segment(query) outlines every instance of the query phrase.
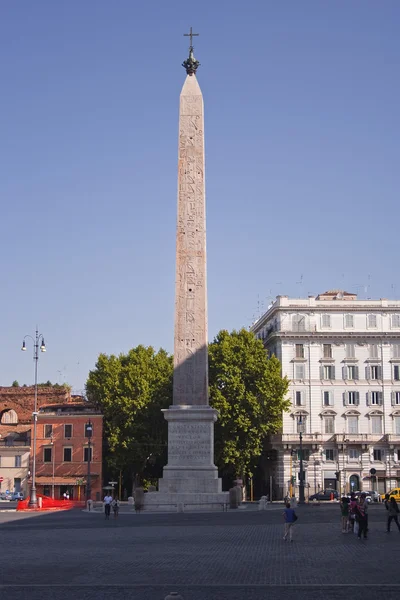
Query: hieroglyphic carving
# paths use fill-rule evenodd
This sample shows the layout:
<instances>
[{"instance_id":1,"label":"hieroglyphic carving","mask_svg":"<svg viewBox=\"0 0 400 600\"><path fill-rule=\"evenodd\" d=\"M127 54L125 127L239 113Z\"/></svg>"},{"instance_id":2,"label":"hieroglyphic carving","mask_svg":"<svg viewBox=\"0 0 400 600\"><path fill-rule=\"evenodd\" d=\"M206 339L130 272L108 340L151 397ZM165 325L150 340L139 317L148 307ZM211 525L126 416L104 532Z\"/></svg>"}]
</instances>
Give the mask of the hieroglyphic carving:
<instances>
[{"instance_id":1,"label":"hieroglyphic carving","mask_svg":"<svg viewBox=\"0 0 400 600\"><path fill-rule=\"evenodd\" d=\"M178 179L178 207L176 257L175 331L174 352L174 404L208 405L207 311L206 284L206 248L204 166L204 134L203 99L196 78L193 74L187 78L180 97Z\"/></svg>"}]
</instances>

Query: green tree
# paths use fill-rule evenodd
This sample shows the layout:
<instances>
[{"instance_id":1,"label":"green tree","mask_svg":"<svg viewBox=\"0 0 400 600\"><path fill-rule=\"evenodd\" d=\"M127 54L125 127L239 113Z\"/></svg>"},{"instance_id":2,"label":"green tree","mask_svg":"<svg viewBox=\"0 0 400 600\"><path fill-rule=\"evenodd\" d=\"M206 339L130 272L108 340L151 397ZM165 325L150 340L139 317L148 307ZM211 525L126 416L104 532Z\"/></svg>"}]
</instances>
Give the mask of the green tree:
<instances>
[{"instance_id":1,"label":"green tree","mask_svg":"<svg viewBox=\"0 0 400 600\"><path fill-rule=\"evenodd\" d=\"M100 354L94 370L90 371L86 387L87 399L94 403L102 412L104 416L105 438L107 447L107 464L113 472L129 468L134 484L137 475L141 480L151 464L163 457L164 463L166 458L167 424L161 411L172 403L172 384L173 364L172 357L161 349L157 352L152 348L140 345L125 354L113 355Z\"/></svg>"},{"instance_id":2,"label":"green tree","mask_svg":"<svg viewBox=\"0 0 400 600\"><path fill-rule=\"evenodd\" d=\"M18 381L16 380L15 379L12 383L12 387L20 387Z\"/></svg>"},{"instance_id":3,"label":"green tree","mask_svg":"<svg viewBox=\"0 0 400 600\"><path fill-rule=\"evenodd\" d=\"M267 435L278 431L282 424L283 411L288 410L290 403L286 398L289 382L287 378L281 376L281 366L279 360L274 356L268 359L263 344L250 332L243 329L230 333L225 330L221 330L209 347L210 404L220 412L215 427L215 453L216 463L220 470L242 477L253 469L262 451L264 442Z\"/></svg>"}]
</instances>

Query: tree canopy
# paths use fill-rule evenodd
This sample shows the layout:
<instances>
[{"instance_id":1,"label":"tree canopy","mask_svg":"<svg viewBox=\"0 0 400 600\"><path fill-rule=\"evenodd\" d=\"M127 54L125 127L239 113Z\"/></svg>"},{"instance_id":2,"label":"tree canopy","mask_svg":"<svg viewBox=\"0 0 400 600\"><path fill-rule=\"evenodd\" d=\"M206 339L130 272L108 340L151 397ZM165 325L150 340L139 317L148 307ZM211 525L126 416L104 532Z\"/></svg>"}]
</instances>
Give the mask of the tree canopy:
<instances>
[{"instance_id":1,"label":"tree canopy","mask_svg":"<svg viewBox=\"0 0 400 600\"><path fill-rule=\"evenodd\" d=\"M221 330L209 347L210 404L220 412L215 427L215 453L216 463L221 470L233 470L235 475L240 476L250 473L262 451L265 438L268 434L278 431L282 424L283 411L288 410L290 403L286 398L289 382L287 378L281 376L281 364L275 356L268 358L262 342L245 329L231 332Z\"/></svg>"},{"instance_id":2,"label":"tree canopy","mask_svg":"<svg viewBox=\"0 0 400 600\"><path fill-rule=\"evenodd\" d=\"M165 451L167 436L167 424L161 411L172 403L172 380L173 366L172 357L161 349L157 352L152 348L140 345L125 354L113 355L100 354L94 370L90 371L86 386L87 398L102 410L104 417L105 435L108 447L108 465L119 470L129 468L132 474L143 474L148 461L155 462Z\"/></svg>"},{"instance_id":3,"label":"tree canopy","mask_svg":"<svg viewBox=\"0 0 400 600\"><path fill-rule=\"evenodd\" d=\"M87 397L103 412L107 462L112 472L129 470L131 476L161 476L161 467L166 464L167 424L161 411L172 404L173 357L162 349L156 352L153 348L140 345L125 354L115 355L100 354L94 369L90 371L86 387ZM268 359L262 342L243 329L231 332L221 331L209 346L210 404L220 412L215 428L215 461L221 472L230 472L240 476L253 468L262 450L266 435L277 431L281 425L282 413L290 404L285 399L289 381L281 376L280 362L274 357ZM151 463L157 463L152 470Z\"/></svg>"}]
</instances>

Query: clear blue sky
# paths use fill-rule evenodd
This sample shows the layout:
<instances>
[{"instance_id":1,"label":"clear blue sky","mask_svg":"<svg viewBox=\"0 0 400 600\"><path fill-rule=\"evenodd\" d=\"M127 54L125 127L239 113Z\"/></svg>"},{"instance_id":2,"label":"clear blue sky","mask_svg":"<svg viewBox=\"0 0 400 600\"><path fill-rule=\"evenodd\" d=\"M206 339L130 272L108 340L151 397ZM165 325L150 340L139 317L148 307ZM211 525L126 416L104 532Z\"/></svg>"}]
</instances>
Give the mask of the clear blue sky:
<instances>
[{"instance_id":1,"label":"clear blue sky","mask_svg":"<svg viewBox=\"0 0 400 600\"><path fill-rule=\"evenodd\" d=\"M33 382L33 357L19 351L22 337L39 325L49 350L40 360L39 380L67 381L80 390L99 352L118 353L140 343L173 350L173 329L178 97L186 74L180 64L187 54L187 39L181 35L192 25L201 35L195 42L195 54L202 64L197 75L205 98L208 243L209 338L220 329L248 326L271 295L307 295L338 286L370 297L400 297L399 252L399 61L399 0L281 0L205 0L192 4L182 0L141 2L130 0L34 0L2 0L0 24L0 193L1 203L0 384Z\"/></svg>"}]
</instances>

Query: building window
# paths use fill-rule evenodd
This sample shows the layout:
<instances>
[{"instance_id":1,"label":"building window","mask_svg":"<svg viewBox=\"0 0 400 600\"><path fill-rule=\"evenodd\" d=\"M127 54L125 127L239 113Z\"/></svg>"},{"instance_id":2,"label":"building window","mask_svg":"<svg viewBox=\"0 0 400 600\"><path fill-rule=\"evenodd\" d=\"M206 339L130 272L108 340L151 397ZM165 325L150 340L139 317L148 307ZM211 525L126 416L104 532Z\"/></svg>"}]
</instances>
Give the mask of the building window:
<instances>
[{"instance_id":1,"label":"building window","mask_svg":"<svg viewBox=\"0 0 400 600\"><path fill-rule=\"evenodd\" d=\"M396 416L394 419L394 432L396 435L400 435L400 416Z\"/></svg>"},{"instance_id":2,"label":"building window","mask_svg":"<svg viewBox=\"0 0 400 600\"><path fill-rule=\"evenodd\" d=\"M323 344L323 358L327 359L331 359L332 357L332 345L330 344Z\"/></svg>"},{"instance_id":3,"label":"building window","mask_svg":"<svg viewBox=\"0 0 400 600\"><path fill-rule=\"evenodd\" d=\"M398 365L393 365L393 380L398 381L400 380L400 366Z\"/></svg>"},{"instance_id":4,"label":"building window","mask_svg":"<svg viewBox=\"0 0 400 600\"><path fill-rule=\"evenodd\" d=\"M333 404L333 393L330 391L323 391L323 405L326 406L332 406Z\"/></svg>"},{"instance_id":5,"label":"building window","mask_svg":"<svg viewBox=\"0 0 400 600\"><path fill-rule=\"evenodd\" d=\"M14 478L14 492L20 492L21 490L21 478Z\"/></svg>"},{"instance_id":6,"label":"building window","mask_svg":"<svg viewBox=\"0 0 400 600\"><path fill-rule=\"evenodd\" d=\"M344 393L344 400L345 400L344 404L347 405L354 406L359 405L359 392L357 391L350 391Z\"/></svg>"},{"instance_id":7,"label":"building window","mask_svg":"<svg viewBox=\"0 0 400 600\"><path fill-rule=\"evenodd\" d=\"M378 380L382 379L382 369L381 365L368 365L365 370L366 374L366 379L369 380Z\"/></svg>"},{"instance_id":8,"label":"building window","mask_svg":"<svg viewBox=\"0 0 400 600\"><path fill-rule=\"evenodd\" d=\"M326 449L325 452L325 457L326 461L334 461L334 449Z\"/></svg>"},{"instance_id":9,"label":"building window","mask_svg":"<svg viewBox=\"0 0 400 600\"><path fill-rule=\"evenodd\" d=\"M43 462L47 463L52 462L52 448L50 447L46 447L44 448L43 457Z\"/></svg>"},{"instance_id":10,"label":"building window","mask_svg":"<svg viewBox=\"0 0 400 600\"><path fill-rule=\"evenodd\" d=\"M351 416L347 417L347 423L348 433L351 434L358 434L358 417L356 416Z\"/></svg>"},{"instance_id":11,"label":"building window","mask_svg":"<svg viewBox=\"0 0 400 600\"><path fill-rule=\"evenodd\" d=\"M379 346L376 344L371 344L369 347L369 357L372 359L378 359L379 357Z\"/></svg>"},{"instance_id":12,"label":"building window","mask_svg":"<svg viewBox=\"0 0 400 600\"><path fill-rule=\"evenodd\" d=\"M400 405L400 391L394 391L396 392L392 392L392 405Z\"/></svg>"},{"instance_id":13,"label":"building window","mask_svg":"<svg viewBox=\"0 0 400 600\"><path fill-rule=\"evenodd\" d=\"M367 317L367 327L370 328L377 328L377 316L374 314L369 314Z\"/></svg>"},{"instance_id":14,"label":"building window","mask_svg":"<svg viewBox=\"0 0 400 600\"><path fill-rule=\"evenodd\" d=\"M350 359L354 359L355 357L355 345L353 344L346 344L345 347L346 354L346 358Z\"/></svg>"},{"instance_id":15,"label":"building window","mask_svg":"<svg viewBox=\"0 0 400 600\"><path fill-rule=\"evenodd\" d=\"M392 357L395 358L400 358L400 344L394 344L392 347Z\"/></svg>"},{"instance_id":16,"label":"building window","mask_svg":"<svg viewBox=\"0 0 400 600\"><path fill-rule=\"evenodd\" d=\"M374 434L381 434L382 432L382 420L381 416L372 416L371 419L371 433Z\"/></svg>"},{"instance_id":17,"label":"building window","mask_svg":"<svg viewBox=\"0 0 400 600\"><path fill-rule=\"evenodd\" d=\"M325 380L334 380L335 378L335 367L332 365L322 365L321 373L322 377L321 378Z\"/></svg>"},{"instance_id":18,"label":"building window","mask_svg":"<svg viewBox=\"0 0 400 600\"><path fill-rule=\"evenodd\" d=\"M304 449L303 447L303 461L309 461L310 455L310 450L308 449ZM297 457L299 461L300 459L300 450L297 450Z\"/></svg>"},{"instance_id":19,"label":"building window","mask_svg":"<svg viewBox=\"0 0 400 600\"><path fill-rule=\"evenodd\" d=\"M350 328L354 328L354 315L350 314L346 314L345 317L345 328L348 329Z\"/></svg>"},{"instance_id":20,"label":"building window","mask_svg":"<svg viewBox=\"0 0 400 600\"><path fill-rule=\"evenodd\" d=\"M3 412L1 416L0 423L4 425L5 424L18 424L18 416L16 412L12 409Z\"/></svg>"},{"instance_id":21,"label":"building window","mask_svg":"<svg viewBox=\"0 0 400 600\"><path fill-rule=\"evenodd\" d=\"M295 405L298 406L302 406L303 404L303 391L296 391L295 394Z\"/></svg>"},{"instance_id":22,"label":"building window","mask_svg":"<svg viewBox=\"0 0 400 600\"><path fill-rule=\"evenodd\" d=\"M321 324L322 328L331 328L331 315L327 314L323 314L322 317Z\"/></svg>"},{"instance_id":23,"label":"building window","mask_svg":"<svg viewBox=\"0 0 400 600\"><path fill-rule=\"evenodd\" d=\"M348 452L348 456L349 460L358 460L360 454L358 449L353 448L349 448Z\"/></svg>"},{"instance_id":24,"label":"building window","mask_svg":"<svg viewBox=\"0 0 400 600\"><path fill-rule=\"evenodd\" d=\"M84 447L84 462L88 462L89 456L89 447ZM90 461L94 460L93 459L93 450L91 446L90 451Z\"/></svg>"},{"instance_id":25,"label":"building window","mask_svg":"<svg viewBox=\"0 0 400 600\"><path fill-rule=\"evenodd\" d=\"M359 370L358 366L354 365L348 365L347 370L348 380L358 380L359 378Z\"/></svg>"},{"instance_id":26,"label":"building window","mask_svg":"<svg viewBox=\"0 0 400 600\"><path fill-rule=\"evenodd\" d=\"M53 433L53 426L51 425L45 424L44 427L44 438L51 438Z\"/></svg>"},{"instance_id":27,"label":"building window","mask_svg":"<svg viewBox=\"0 0 400 600\"><path fill-rule=\"evenodd\" d=\"M391 317L391 324L392 328L400 328L400 314L393 314Z\"/></svg>"},{"instance_id":28,"label":"building window","mask_svg":"<svg viewBox=\"0 0 400 600\"><path fill-rule=\"evenodd\" d=\"M381 405L382 403L382 392L378 391L375 391L367 393L367 404L372 405Z\"/></svg>"},{"instance_id":29,"label":"building window","mask_svg":"<svg viewBox=\"0 0 400 600\"><path fill-rule=\"evenodd\" d=\"M63 450L63 461L66 462L71 462L72 460L72 448L70 447L64 447Z\"/></svg>"},{"instance_id":30,"label":"building window","mask_svg":"<svg viewBox=\"0 0 400 600\"><path fill-rule=\"evenodd\" d=\"M381 367L378 365L373 365L372 364L370 374L371 372L371 378L372 380L376 380L381 379Z\"/></svg>"},{"instance_id":31,"label":"building window","mask_svg":"<svg viewBox=\"0 0 400 600\"><path fill-rule=\"evenodd\" d=\"M0 455L0 468L1 466L1 458L2 458ZM0 486L1 488L1 483Z\"/></svg>"},{"instance_id":32,"label":"building window","mask_svg":"<svg viewBox=\"0 0 400 600\"><path fill-rule=\"evenodd\" d=\"M295 347L295 357L299 359L304 359L304 345L302 344L296 344Z\"/></svg>"},{"instance_id":33,"label":"building window","mask_svg":"<svg viewBox=\"0 0 400 600\"><path fill-rule=\"evenodd\" d=\"M295 367L295 379L304 379L305 377L305 368L304 364L296 364Z\"/></svg>"},{"instance_id":34,"label":"building window","mask_svg":"<svg viewBox=\"0 0 400 600\"><path fill-rule=\"evenodd\" d=\"M64 438L68 438L66 439L72 438L72 424L65 424L64 427Z\"/></svg>"},{"instance_id":35,"label":"building window","mask_svg":"<svg viewBox=\"0 0 400 600\"><path fill-rule=\"evenodd\" d=\"M324 430L325 434L333 434L335 429L334 424L334 417L328 416L330 417L324 417Z\"/></svg>"},{"instance_id":36,"label":"building window","mask_svg":"<svg viewBox=\"0 0 400 600\"><path fill-rule=\"evenodd\" d=\"M21 467L21 456L19 455L15 455L15 465L13 466L17 467Z\"/></svg>"},{"instance_id":37,"label":"building window","mask_svg":"<svg viewBox=\"0 0 400 600\"><path fill-rule=\"evenodd\" d=\"M293 315L292 316L292 330L295 331L305 331L305 315L297 314Z\"/></svg>"},{"instance_id":38,"label":"building window","mask_svg":"<svg viewBox=\"0 0 400 600\"><path fill-rule=\"evenodd\" d=\"M374 449L373 452L373 460L376 461L382 461L382 450L380 449Z\"/></svg>"}]
</instances>

